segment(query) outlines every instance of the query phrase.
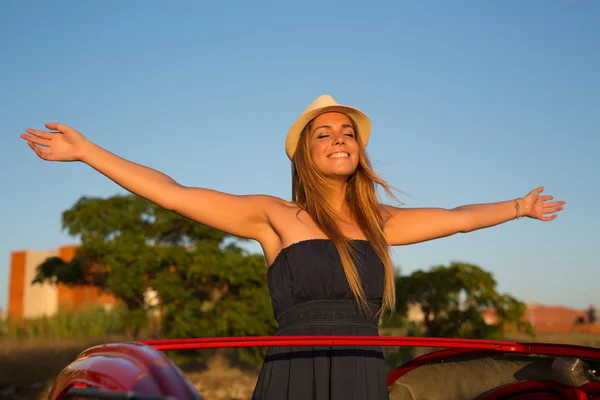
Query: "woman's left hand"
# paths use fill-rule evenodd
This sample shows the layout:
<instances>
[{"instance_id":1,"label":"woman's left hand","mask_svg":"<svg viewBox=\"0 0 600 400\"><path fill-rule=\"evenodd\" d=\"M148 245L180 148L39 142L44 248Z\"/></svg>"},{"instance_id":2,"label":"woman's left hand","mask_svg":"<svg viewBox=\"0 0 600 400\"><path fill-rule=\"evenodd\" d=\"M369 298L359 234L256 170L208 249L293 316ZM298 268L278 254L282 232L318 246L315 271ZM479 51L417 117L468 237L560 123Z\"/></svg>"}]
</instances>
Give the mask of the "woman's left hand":
<instances>
[{"instance_id":1,"label":"woman's left hand","mask_svg":"<svg viewBox=\"0 0 600 400\"><path fill-rule=\"evenodd\" d=\"M526 205L525 210L522 210L522 216L524 216L545 221L550 221L556 218L558 212L560 212L564 207L565 201L552 201L554 196L548 195L541 195L545 187L540 186L527 194L523 199Z\"/></svg>"}]
</instances>

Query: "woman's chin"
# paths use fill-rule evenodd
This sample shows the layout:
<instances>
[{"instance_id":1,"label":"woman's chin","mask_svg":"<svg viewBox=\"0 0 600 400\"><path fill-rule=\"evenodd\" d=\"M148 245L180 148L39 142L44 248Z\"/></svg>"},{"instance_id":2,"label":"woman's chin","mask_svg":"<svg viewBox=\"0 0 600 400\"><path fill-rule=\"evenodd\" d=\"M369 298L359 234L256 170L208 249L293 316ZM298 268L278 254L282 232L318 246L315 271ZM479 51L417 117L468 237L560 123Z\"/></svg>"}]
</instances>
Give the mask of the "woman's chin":
<instances>
[{"instance_id":1,"label":"woman's chin","mask_svg":"<svg viewBox=\"0 0 600 400\"><path fill-rule=\"evenodd\" d=\"M355 172L355 168L339 168L341 169L337 169L325 172L324 175L328 178L332 179L333 180L346 180Z\"/></svg>"}]
</instances>

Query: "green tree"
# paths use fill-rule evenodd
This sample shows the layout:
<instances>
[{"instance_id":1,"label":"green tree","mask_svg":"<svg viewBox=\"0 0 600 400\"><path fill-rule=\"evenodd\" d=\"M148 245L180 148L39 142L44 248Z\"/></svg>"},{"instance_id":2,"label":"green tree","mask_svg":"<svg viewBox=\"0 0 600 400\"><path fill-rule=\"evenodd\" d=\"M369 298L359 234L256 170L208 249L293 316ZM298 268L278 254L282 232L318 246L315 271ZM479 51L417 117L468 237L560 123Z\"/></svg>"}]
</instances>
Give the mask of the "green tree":
<instances>
[{"instance_id":1,"label":"green tree","mask_svg":"<svg viewBox=\"0 0 600 400\"><path fill-rule=\"evenodd\" d=\"M261 336L275 334L276 325L272 312L269 293L266 287L266 265L263 257L258 255L247 255L235 246L227 246L219 252L203 249L178 255L188 261L173 260L177 266L157 274L152 283L157 290L163 316L163 327L165 335L172 338L185 337ZM240 359L251 364L259 362L265 349L249 348L241 348L237 350Z\"/></svg>"},{"instance_id":2,"label":"green tree","mask_svg":"<svg viewBox=\"0 0 600 400\"><path fill-rule=\"evenodd\" d=\"M274 326L265 279L265 263L262 256L246 254L234 244L224 245L232 238L221 232L194 222L157 206L137 196L112 196L108 199L82 198L70 209L63 213L62 226L71 235L80 237L81 243L72 262L66 263L59 258L50 258L39 266L35 282L50 280L67 284L90 284L114 295L122 301L128 311L127 322L131 334L136 337L147 322L148 308L147 296L149 288L158 294L158 311L162 318L163 335L171 337L243 335L271 333ZM252 359L256 359L248 352L241 352Z\"/></svg>"},{"instance_id":3,"label":"green tree","mask_svg":"<svg viewBox=\"0 0 600 400\"><path fill-rule=\"evenodd\" d=\"M410 275L397 278L396 284L398 311L405 314L412 303L420 306L424 316L424 323L427 337L455 337L489 339L501 339L509 326L533 334L530 324L524 320L526 305L508 294L498 293L496 289L497 284L492 274L475 265L455 262L447 266L437 266L427 271L415 271ZM488 324L484 319L484 310L494 310L497 322Z\"/></svg>"}]
</instances>

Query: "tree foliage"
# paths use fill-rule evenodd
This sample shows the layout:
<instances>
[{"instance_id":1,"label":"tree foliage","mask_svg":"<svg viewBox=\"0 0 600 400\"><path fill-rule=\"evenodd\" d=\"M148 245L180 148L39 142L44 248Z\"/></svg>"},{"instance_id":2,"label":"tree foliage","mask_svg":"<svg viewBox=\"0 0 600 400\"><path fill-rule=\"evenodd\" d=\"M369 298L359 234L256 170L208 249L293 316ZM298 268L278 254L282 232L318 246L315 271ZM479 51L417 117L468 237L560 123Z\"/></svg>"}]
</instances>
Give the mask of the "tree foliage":
<instances>
[{"instance_id":1,"label":"tree foliage","mask_svg":"<svg viewBox=\"0 0 600 400\"><path fill-rule=\"evenodd\" d=\"M415 271L410 275L397 278L396 285L398 310L406 314L410 305L420 306L424 319L423 323L426 329L426 335L432 337L457 337L487 339L501 338L510 325L531 334L532 330L530 324L524 321L526 305L507 294L497 292L496 288L497 284L492 274L475 265L455 262L447 266L437 266L427 271ZM485 322L484 315L485 310L491 310L496 317L496 322Z\"/></svg>"}]
</instances>

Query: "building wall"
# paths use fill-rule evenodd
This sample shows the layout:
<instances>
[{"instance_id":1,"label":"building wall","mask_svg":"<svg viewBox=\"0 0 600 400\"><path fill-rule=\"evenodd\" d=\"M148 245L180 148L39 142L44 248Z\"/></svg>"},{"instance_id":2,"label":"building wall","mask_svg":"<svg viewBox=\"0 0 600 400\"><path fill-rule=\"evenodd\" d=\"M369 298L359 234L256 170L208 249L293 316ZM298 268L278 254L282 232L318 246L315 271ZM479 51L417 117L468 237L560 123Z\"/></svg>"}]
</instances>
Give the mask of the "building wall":
<instances>
[{"instance_id":1,"label":"building wall","mask_svg":"<svg viewBox=\"0 0 600 400\"><path fill-rule=\"evenodd\" d=\"M8 307L7 314L12 317L21 317L23 314L23 310L24 306L23 302L25 294L25 264L26 252L21 251L11 253L8 292L9 290Z\"/></svg>"},{"instance_id":2,"label":"building wall","mask_svg":"<svg viewBox=\"0 0 600 400\"><path fill-rule=\"evenodd\" d=\"M44 262L48 258L57 256L57 251L27 251L25 259L25 273L23 302L24 304L22 318L35 318L52 315L57 311L58 305L57 298L58 290L56 285L48 283L38 284L31 284L36 275L37 270L37 266Z\"/></svg>"},{"instance_id":3,"label":"building wall","mask_svg":"<svg viewBox=\"0 0 600 400\"><path fill-rule=\"evenodd\" d=\"M48 283L36 284L31 284L36 274L37 266L50 257L58 256L67 262L71 261L74 257L77 245L59 247L57 250L43 251L26 250L11 253L11 260L9 281L8 315L15 318L36 318L44 315L51 316L60 308L80 310L98 305L103 305L108 308L114 307L118 301L112 295L104 293L98 288L91 286L69 286L61 284L56 285Z\"/></svg>"}]
</instances>

